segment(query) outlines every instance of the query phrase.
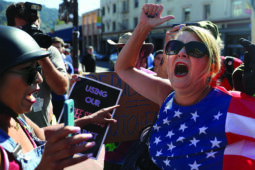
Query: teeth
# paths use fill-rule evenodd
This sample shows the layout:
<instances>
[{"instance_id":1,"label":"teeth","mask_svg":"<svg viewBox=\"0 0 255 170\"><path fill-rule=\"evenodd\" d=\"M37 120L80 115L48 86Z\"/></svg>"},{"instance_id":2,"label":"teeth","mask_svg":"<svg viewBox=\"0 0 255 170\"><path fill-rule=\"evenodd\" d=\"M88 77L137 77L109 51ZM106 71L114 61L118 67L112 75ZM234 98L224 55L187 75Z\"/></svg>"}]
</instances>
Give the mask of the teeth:
<instances>
[{"instance_id":1,"label":"teeth","mask_svg":"<svg viewBox=\"0 0 255 170\"><path fill-rule=\"evenodd\" d=\"M35 101L36 100L34 96L31 94L29 96L28 94L26 98L31 101Z\"/></svg>"},{"instance_id":2,"label":"teeth","mask_svg":"<svg viewBox=\"0 0 255 170\"><path fill-rule=\"evenodd\" d=\"M31 99L32 99L32 95L30 95L26 98Z\"/></svg>"},{"instance_id":3,"label":"teeth","mask_svg":"<svg viewBox=\"0 0 255 170\"><path fill-rule=\"evenodd\" d=\"M178 64L177 64L175 68L175 74L178 76L183 76L187 74L188 73L188 69L186 65L184 64L180 64L182 63Z\"/></svg>"}]
</instances>

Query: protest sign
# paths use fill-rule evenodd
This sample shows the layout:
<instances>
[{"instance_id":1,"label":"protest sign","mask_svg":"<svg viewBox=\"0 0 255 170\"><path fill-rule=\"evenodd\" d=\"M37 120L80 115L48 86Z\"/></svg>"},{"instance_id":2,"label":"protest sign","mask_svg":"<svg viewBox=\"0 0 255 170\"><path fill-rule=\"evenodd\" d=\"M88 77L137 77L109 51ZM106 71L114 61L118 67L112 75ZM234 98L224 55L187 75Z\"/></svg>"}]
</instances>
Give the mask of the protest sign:
<instances>
[{"instance_id":1,"label":"protest sign","mask_svg":"<svg viewBox=\"0 0 255 170\"><path fill-rule=\"evenodd\" d=\"M96 112L101 109L118 104L122 90L119 88L100 82L96 80L85 77L80 77L81 81L74 83L71 90L69 94L69 99L74 99L74 117L75 119L90 115ZM94 136L90 141L95 141L96 145L92 148L85 152L80 154L86 154L93 153L92 159L93 158L97 159L100 150L104 141L109 128L109 126L107 126L96 124L89 124L81 128L81 133L90 133ZM63 114L62 110L62 112L59 119L60 121ZM112 115L114 115L115 109L112 111Z\"/></svg>"},{"instance_id":2,"label":"protest sign","mask_svg":"<svg viewBox=\"0 0 255 170\"><path fill-rule=\"evenodd\" d=\"M115 112L114 117L118 122L111 125L104 143L120 142L125 141L137 140L139 138L139 134L142 128L147 125L152 123L159 110L159 106L158 105L142 96L135 91L127 84L114 72L104 72L102 73L94 73L86 74L85 76L105 83L122 89L122 94L119 103L120 107L117 108Z\"/></svg>"}]
</instances>

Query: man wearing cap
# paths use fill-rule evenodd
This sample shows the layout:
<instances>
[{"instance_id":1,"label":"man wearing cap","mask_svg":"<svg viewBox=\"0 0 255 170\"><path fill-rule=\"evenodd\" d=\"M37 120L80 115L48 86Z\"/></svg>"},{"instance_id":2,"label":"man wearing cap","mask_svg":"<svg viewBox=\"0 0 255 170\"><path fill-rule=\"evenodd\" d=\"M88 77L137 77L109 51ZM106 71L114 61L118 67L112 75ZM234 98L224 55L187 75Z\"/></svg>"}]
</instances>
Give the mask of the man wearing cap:
<instances>
[{"instance_id":1,"label":"man wearing cap","mask_svg":"<svg viewBox=\"0 0 255 170\"><path fill-rule=\"evenodd\" d=\"M69 55L64 54L66 53L66 49L64 40L62 38L55 36L57 37L53 37L52 40L52 46L56 47L60 53L62 57L66 67L66 69L69 74L73 74L74 73L74 69L72 65L72 57ZM70 51L69 48L68 50Z\"/></svg>"},{"instance_id":2,"label":"man wearing cap","mask_svg":"<svg viewBox=\"0 0 255 170\"><path fill-rule=\"evenodd\" d=\"M145 68L149 67L148 66L147 60L150 55L152 52L154 47L152 43L146 43L144 42L142 47L140 51L138 60L133 64L135 64L137 69L140 69L150 74L152 74L156 75L156 73L151 71ZM117 43L108 38L107 42L111 45L114 45L117 49L117 53L119 54L121 50L128 41L128 40L132 35L132 33L130 32L128 32L119 37L119 39Z\"/></svg>"},{"instance_id":3,"label":"man wearing cap","mask_svg":"<svg viewBox=\"0 0 255 170\"><path fill-rule=\"evenodd\" d=\"M87 72L92 72L92 73L96 72L96 58L94 53L94 49L93 46L88 46L87 49L87 54L82 57L81 64L82 62L83 71L85 70Z\"/></svg>"},{"instance_id":4,"label":"man wearing cap","mask_svg":"<svg viewBox=\"0 0 255 170\"><path fill-rule=\"evenodd\" d=\"M60 53L64 62L66 69L66 70L69 74L73 74L74 73L73 70L74 70L72 64L67 58L67 57L64 53L65 48L64 46L65 44L63 39L57 36L52 38L52 46L56 47ZM53 113L55 116L57 120L58 120L62 111L64 104L64 102L67 98L68 97L67 94L59 95L52 91L51 93L52 97ZM72 57L70 56L69 56L70 58ZM69 75L70 77L72 76L70 75Z\"/></svg>"}]
</instances>

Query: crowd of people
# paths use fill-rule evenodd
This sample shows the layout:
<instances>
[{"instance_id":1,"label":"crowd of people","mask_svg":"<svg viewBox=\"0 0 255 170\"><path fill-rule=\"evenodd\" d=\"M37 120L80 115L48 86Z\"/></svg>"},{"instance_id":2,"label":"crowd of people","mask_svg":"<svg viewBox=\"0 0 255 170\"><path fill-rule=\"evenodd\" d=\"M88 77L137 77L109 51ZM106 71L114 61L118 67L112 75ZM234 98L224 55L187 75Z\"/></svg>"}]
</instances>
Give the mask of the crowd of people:
<instances>
[{"instance_id":1,"label":"crowd of people","mask_svg":"<svg viewBox=\"0 0 255 170\"><path fill-rule=\"evenodd\" d=\"M132 145L140 140L106 144L105 165L104 169L238 169L255 169L255 138L254 134L255 90L255 45L243 38L241 42L246 51L243 61L231 56L221 56L223 45L217 25L209 21L202 21L194 23L176 25L165 33L165 46L155 51L153 56L153 44L145 42L146 37L153 28L174 19L172 15L161 16L164 6L157 4L144 4L141 11L139 22L133 32L128 32L120 36L117 43L111 40L106 41L117 48L118 54L115 70L119 77L133 88L137 92L160 106L156 119L149 133L147 150L149 154L141 157L147 163L142 166L136 159L125 163L128 167L123 167L123 163ZM6 15L8 26L0 26L0 47L1 51L0 88L1 95L0 100L0 169L62 169L86 160L92 155L78 156L73 156L94 146L96 142L85 142L92 138L92 134L80 134L80 128L85 125L93 123L100 124L116 123L109 112L119 106L110 106L90 115L75 120L75 126L65 126L61 123L52 123L54 119L58 119L72 83L79 80L78 75L73 73L72 48L59 37L53 37L47 47L40 45L37 40L26 31L23 27L32 26L40 29L40 19L39 12L33 20L24 15L25 2L12 3L6 10ZM82 71L92 73L96 72L96 60L93 46L88 46L86 54L81 59ZM116 145L115 150L107 150L108 145ZM78 133L72 136L68 135Z\"/></svg>"}]
</instances>

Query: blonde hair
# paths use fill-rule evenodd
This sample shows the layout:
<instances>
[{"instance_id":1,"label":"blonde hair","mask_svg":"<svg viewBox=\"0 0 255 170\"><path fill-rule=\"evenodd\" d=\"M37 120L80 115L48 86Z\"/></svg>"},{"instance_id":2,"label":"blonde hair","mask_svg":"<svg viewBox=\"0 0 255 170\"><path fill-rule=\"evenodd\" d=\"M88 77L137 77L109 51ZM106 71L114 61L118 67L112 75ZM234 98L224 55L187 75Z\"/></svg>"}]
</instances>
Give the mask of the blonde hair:
<instances>
[{"instance_id":1,"label":"blonde hair","mask_svg":"<svg viewBox=\"0 0 255 170\"><path fill-rule=\"evenodd\" d=\"M196 26L186 26L182 28L179 33L181 32L190 32L195 34L206 46L208 50L209 55L208 53L210 59L208 63L208 73L210 70L211 78L215 76L218 72L221 66L220 52L220 48L217 41L209 31L203 28ZM176 36L177 38L179 34Z\"/></svg>"}]
</instances>

